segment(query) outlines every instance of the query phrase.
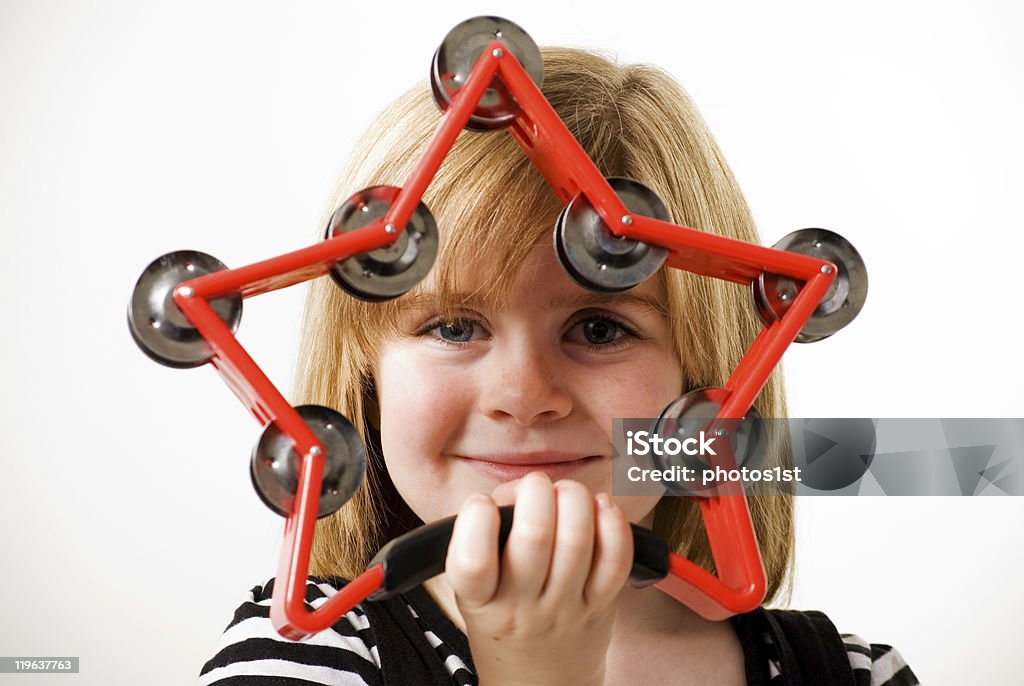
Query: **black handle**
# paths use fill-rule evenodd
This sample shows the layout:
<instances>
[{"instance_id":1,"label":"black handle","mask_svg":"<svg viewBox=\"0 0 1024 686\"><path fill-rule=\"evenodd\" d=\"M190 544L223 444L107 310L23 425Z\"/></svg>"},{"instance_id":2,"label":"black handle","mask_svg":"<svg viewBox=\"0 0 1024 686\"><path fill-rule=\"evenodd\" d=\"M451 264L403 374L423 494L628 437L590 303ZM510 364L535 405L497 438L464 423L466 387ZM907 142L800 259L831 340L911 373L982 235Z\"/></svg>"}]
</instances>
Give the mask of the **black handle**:
<instances>
[{"instance_id":1,"label":"black handle","mask_svg":"<svg viewBox=\"0 0 1024 686\"><path fill-rule=\"evenodd\" d=\"M382 548L367 567L383 564L384 578L381 588L370 596L369 600L383 600L405 592L444 571L445 560L455 520L454 516L420 527L391 541ZM668 574L668 552L666 544L650 530L631 524L634 546L634 560L629 580L633 587L644 587L662 579ZM499 555L503 550L512 527L513 515L513 506L499 507L500 522L499 539Z\"/></svg>"}]
</instances>

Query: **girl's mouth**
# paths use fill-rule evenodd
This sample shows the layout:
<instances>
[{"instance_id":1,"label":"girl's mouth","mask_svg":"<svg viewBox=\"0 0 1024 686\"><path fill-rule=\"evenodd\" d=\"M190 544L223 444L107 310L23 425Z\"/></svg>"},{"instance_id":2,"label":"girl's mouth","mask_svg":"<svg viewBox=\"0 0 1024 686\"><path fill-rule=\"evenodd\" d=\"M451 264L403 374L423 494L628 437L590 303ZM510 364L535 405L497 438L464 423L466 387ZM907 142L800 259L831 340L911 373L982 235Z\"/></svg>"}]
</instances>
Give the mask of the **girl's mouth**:
<instances>
[{"instance_id":1,"label":"girl's mouth","mask_svg":"<svg viewBox=\"0 0 1024 686\"><path fill-rule=\"evenodd\" d=\"M452 456L459 462L465 464L479 473L490 478L504 482L519 479L532 472L541 472L545 474L553 481L570 477L574 473L601 460L601 456L589 456L570 459L557 459L565 456L552 456L556 459L547 459L543 456L538 455L535 462L507 461L499 461L489 456L474 458L459 456Z\"/></svg>"}]
</instances>

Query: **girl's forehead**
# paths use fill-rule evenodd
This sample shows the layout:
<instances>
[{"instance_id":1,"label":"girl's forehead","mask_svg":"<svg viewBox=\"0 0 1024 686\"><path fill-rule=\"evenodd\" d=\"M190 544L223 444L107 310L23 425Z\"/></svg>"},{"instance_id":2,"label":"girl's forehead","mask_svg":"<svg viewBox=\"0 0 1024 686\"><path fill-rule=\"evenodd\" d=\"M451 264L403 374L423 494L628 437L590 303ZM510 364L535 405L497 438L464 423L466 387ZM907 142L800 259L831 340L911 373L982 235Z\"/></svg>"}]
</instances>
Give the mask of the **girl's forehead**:
<instances>
[{"instance_id":1,"label":"girl's forehead","mask_svg":"<svg viewBox=\"0 0 1024 686\"><path fill-rule=\"evenodd\" d=\"M619 305L634 306L667 314L667 305L662 280L655 275L627 291L619 293L596 293L581 287L565 273L555 256L552 245L536 244L517 265L504 263L492 256L481 256L479 260L448 264L449 268L459 272L457 280L445 280L443 270L433 270L419 285L403 298L403 308L413 309L446 307L499 310L511 306L521 306L547 312ZM499 290L494 285L504 283L505 287Z\"/></svg>"},{"instance_id":2,"label":"girl's forehead","mask_svg":"<svg viewBox=\"0 0 1024 686\"><path fill-rule=\"evenodd\" d=\"M542 286L546 287L579 288L565 273L557 261L551 240L535 242L532 246L516 249L505 249L495 246L481 245L478 251L468 250L453 251L448 255L442 255L439 261L446 264L447 270L434 269L425 280L425 286L436 290L446 271L457 269L460 273L459 281L462 289L472 292L485 291L489 283L505 281L513 287L521 289Z\"/></svg>"}]
</instances>

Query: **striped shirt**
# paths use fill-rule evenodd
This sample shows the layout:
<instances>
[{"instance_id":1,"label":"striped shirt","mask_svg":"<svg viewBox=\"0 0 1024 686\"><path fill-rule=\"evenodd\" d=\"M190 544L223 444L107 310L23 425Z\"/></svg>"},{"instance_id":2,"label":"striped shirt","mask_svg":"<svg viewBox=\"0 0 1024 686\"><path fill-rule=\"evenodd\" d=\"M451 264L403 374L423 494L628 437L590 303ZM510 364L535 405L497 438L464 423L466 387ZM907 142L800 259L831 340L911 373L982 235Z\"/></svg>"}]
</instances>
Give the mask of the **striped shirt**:
<instances>
[{"instance_id":1,"label":"striped shirt","mask_svg":"<svg viewBox=\"0 0 1024 686\"><path fill-rule=\"evenodd\" d=\"M298 643L282 638L271 626L269 611L274 581L253 588L222 635L215 656L202 668L198 683L203 686L309 686L318 684L336 686L383 686L381 649L390 649L381 642L390 638L421 644L414 647L422 659L435 662L436 683L464 686L477 684L466 636L453 625L422 587L389 601L406 631L387 634L387 617L367 607L384 603L359 604L330 628ZM855 686L913 686L919 682L901 655L888 645L872 644L853 634L840 634ZM765 630L753 638L740 636L747 662L748 683L780 686L785 683L780 656L774 647L771 634ZM306 603L309 610L320 608L345 580L311 578L307 581ZM763 678L751 676L751 655L761 666Z\"/></svg>"}]
</instances>

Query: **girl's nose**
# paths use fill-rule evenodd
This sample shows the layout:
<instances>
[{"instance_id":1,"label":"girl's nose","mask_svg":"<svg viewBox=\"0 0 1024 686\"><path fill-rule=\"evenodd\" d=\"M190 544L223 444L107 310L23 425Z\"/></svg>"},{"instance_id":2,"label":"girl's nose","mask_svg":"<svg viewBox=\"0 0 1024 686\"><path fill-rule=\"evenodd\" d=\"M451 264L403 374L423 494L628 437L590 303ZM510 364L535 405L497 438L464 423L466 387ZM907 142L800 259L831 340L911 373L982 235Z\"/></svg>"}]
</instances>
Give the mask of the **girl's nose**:
<instances>
[{"instance_id":1,"label":"girl's nose","mask_svg":"<svg viewBox=\"0 0 1024 686\"><path fill-rule=\"evenodd\" d=\"M559 363L547 357L528 344L509 344L491 352L493 357L486 371L480 402L484 413L495 419L512 418L522 427L566 417L572 411L572 397L563 383L558 369Z\"/></svg>"}]
</instances>

